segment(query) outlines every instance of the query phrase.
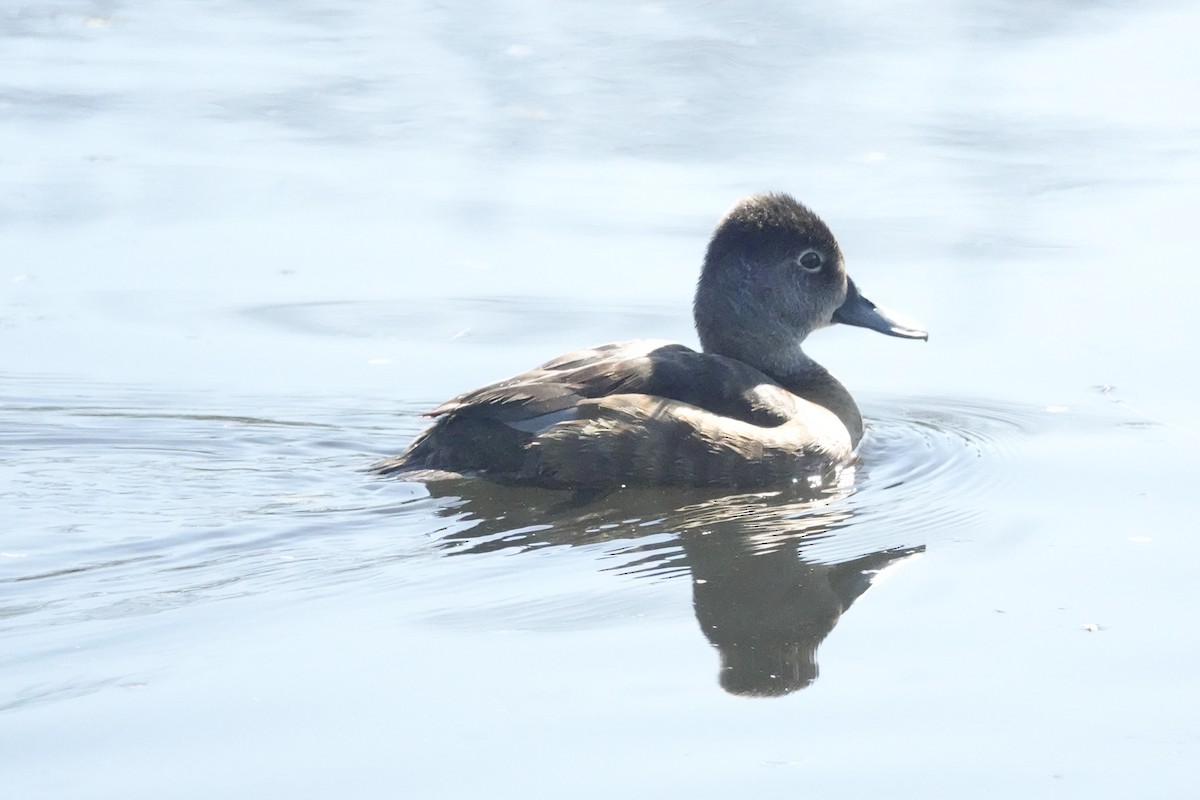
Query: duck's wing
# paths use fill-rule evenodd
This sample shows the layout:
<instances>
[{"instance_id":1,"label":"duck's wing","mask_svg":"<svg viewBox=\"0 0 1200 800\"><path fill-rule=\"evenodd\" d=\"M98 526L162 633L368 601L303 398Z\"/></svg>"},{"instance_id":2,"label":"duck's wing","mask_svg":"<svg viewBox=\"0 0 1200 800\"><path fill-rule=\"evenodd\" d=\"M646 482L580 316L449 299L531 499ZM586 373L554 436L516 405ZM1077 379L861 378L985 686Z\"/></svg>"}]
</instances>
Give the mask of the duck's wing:
<instances>
[{"instance_id":1,"label":"duck's wing","mask_svg":"<svg viewBox=\"0 0 1200 800\"><path fill-rule=\"evenodd\" d=\"M431 412L438 420L421 433L404 453L372 467L381 474L405 473L419 480L429 476L483 474L499 481L562 488L604 487L616 483L634 485L766 486L800 475L813 475L848 458L852 447L845 428L831 412L796 396L743 362L716 355L700 353L678 344L636 342L615 344L564 355L536 369L457 397Z\"/></svg>"},{"instance_id":2,"label":"duck's wing","mask_svg":"<svg viewBox=\"0 0 1200 800\"><path fill-rule=\"evenodd\" d=\"M428 416L449 416L501 422L528 432L570 418L569 412L583 401L615 395L639 395L687 403L713 414L764 427L774 427L787 421L794 413L794 397L761 372L741 362L718 355L701 353L676 343L638 341L617 343L565 354L530 371L460 395L435 408Z\"/></svg>"}]
</instances>

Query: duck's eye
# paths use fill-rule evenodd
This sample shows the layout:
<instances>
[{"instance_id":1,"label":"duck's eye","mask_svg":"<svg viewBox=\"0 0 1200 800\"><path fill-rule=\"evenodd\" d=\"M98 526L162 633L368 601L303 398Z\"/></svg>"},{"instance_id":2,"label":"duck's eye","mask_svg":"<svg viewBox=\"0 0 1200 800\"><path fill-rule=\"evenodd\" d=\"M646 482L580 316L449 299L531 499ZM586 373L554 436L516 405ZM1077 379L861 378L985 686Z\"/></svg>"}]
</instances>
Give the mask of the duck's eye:
<instances>
[{"instance_id":1,"label":"duck's eye","mask_svg":"<svg viewBox=\"0 0 1200 800\"><path fill-rule=\"evenodd\" d=\"M797 260L798 265L803 269L809 272L815 272L820 270L823 264L823 257L818 251L810 249L802 253Z\"/></svg>"}]
</instances>

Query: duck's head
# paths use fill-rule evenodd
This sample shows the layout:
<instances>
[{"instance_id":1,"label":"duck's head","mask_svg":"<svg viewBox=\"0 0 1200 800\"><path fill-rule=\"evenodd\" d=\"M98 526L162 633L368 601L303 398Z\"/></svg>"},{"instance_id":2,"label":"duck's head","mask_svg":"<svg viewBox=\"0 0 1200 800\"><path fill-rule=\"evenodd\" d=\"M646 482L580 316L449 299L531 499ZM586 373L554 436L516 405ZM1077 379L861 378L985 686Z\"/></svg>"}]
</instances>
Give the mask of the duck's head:
<instances>
[{"instance_id":1,"label":"duck's head","mask_svg":"<svg viewBox=\"0 0 1200 800\"><path fill-rule=\"evenodd\" d=\"M860 294L846 272L843 255L831 231L817 215L788 195L772 193L752 196L737 203L719 223L709 243L694 303L695 322L704 351L730 356L774 374L785 372L801 358L799 344L814 330L836 323L855 325L902 338L927 339L927 334L920 325L876 306Z\"/></svg>"}]
</instances>

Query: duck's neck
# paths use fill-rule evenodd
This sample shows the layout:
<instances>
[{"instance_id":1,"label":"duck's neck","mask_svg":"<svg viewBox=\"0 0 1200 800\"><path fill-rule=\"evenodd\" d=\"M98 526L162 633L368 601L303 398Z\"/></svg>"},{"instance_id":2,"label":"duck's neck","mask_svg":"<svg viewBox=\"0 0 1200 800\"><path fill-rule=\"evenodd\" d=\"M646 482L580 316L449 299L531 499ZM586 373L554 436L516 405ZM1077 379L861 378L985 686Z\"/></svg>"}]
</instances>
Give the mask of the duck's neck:
<instances>
[{"instance_id":1,"label":"duck's neck","mask_svg":"<svg viewBox=\"0 0 1200 800\"><path fill-rule=\"evenodd\" d=\"M793 394L828 409L838 417L848 430L853 446L857 446L863 435L864 425L860 410L848 390L826 369L803 352L798 344L763 360L760 356L760 368Z\"/></svg>"}]
</instances>

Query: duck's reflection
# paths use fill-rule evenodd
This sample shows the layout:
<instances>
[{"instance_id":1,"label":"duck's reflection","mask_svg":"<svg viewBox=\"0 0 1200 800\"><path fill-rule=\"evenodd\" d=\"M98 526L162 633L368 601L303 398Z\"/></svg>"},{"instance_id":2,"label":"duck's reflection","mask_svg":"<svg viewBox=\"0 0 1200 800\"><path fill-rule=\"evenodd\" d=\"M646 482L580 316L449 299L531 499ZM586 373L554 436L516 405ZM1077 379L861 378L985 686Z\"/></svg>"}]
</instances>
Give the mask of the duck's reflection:
<instances>
[{"instance_id":1,"label":"duck's reflection","mask_svg":"<svg viewBox=\"0 0 1200 800\"><path fill-rule=\"evenodd\" d=\"M616 569L626 574L657 575L691 572L694 610L702 632L720 653L720 685L731 694L756 696L781 696L809 686L819 675L815 651L840 618L885 567L923 549L920 545L864 550L862 543L838 547L854 514L845 489L727 495L689 489L628 490L602 497L572 497L542 490L497 486L484 481L454 480L426 484L434 497L455 498L442 513L477 523L442 538L441 545L460 554L551 545L581 545L607 540L631 542L617 551L625 560Z\"/></svg>"},{"instance_id":2,"label":"duck's reflection","mask_svg":"<svg viewBox=\"0 0 1200 800\"><path fill-rule=\"evenodd\" d=\"M716 530L684 533L682 539L693 577L693 607L702 631L721 654L720 685L731 693L741 695L780 696L809 686L819 674L815 651L851 604L870 587L872 581L884 567L914 552L915 548L877 552L832 565L806 561L799 546L787 546L764 551L756 550L750 541Z\"/></svg>"}]
</instances>

